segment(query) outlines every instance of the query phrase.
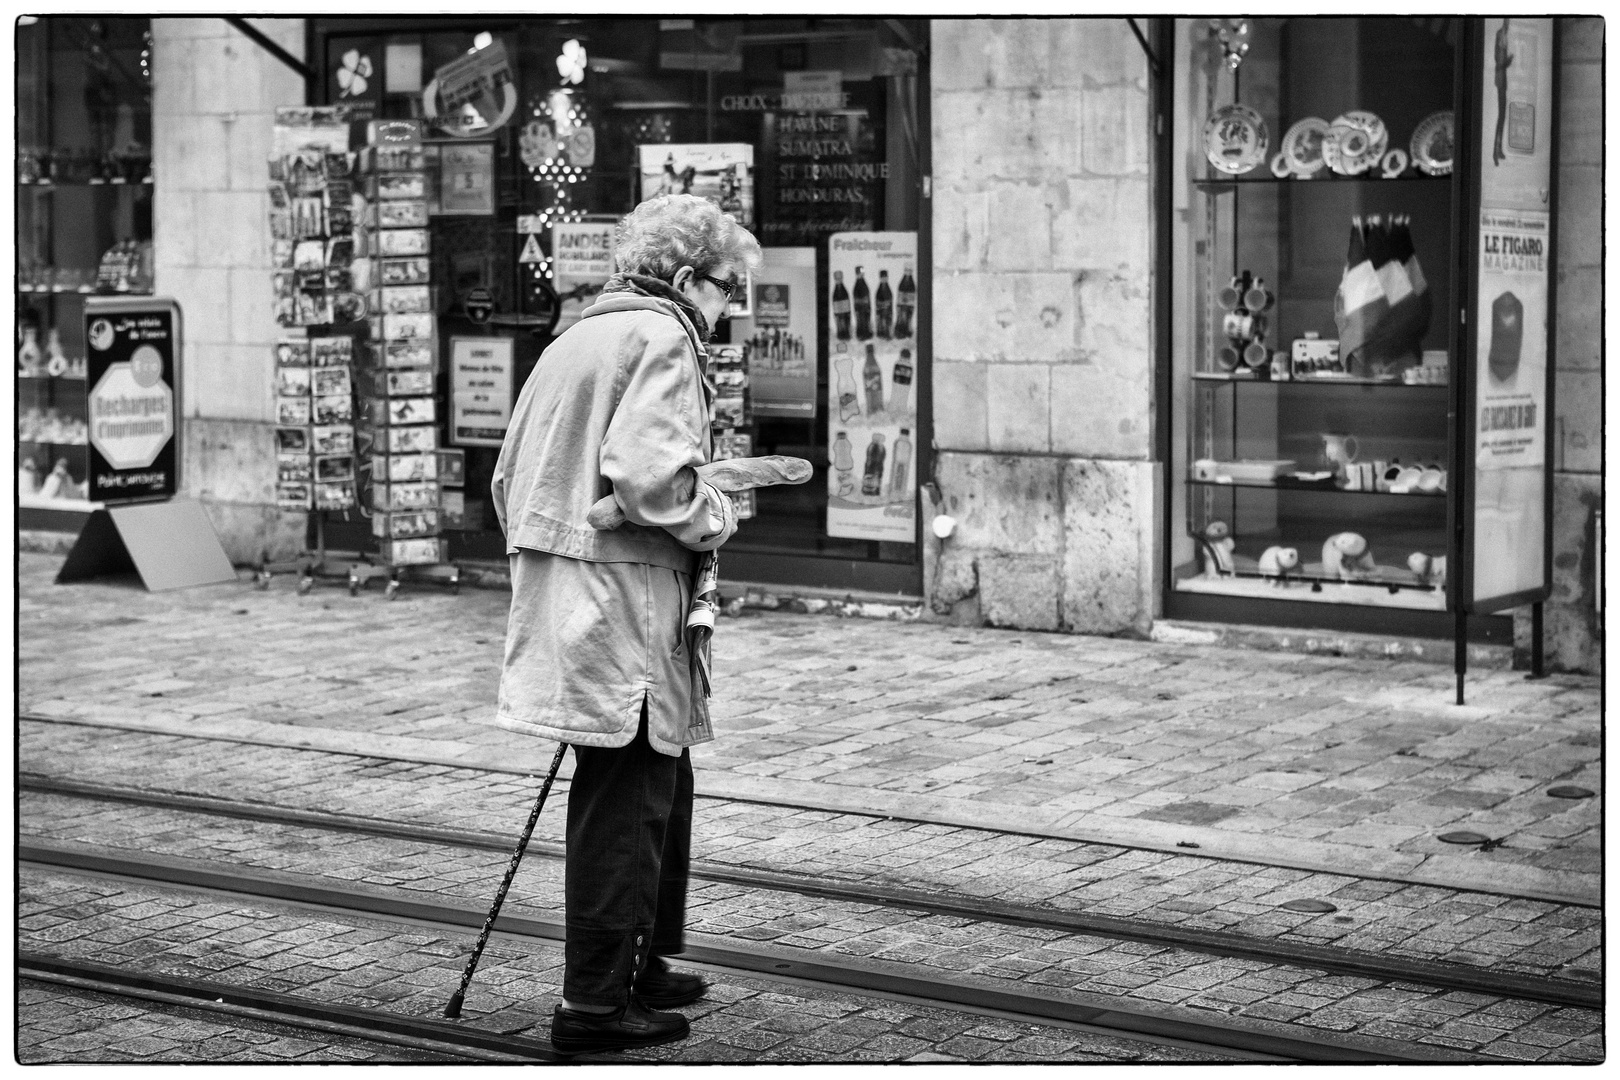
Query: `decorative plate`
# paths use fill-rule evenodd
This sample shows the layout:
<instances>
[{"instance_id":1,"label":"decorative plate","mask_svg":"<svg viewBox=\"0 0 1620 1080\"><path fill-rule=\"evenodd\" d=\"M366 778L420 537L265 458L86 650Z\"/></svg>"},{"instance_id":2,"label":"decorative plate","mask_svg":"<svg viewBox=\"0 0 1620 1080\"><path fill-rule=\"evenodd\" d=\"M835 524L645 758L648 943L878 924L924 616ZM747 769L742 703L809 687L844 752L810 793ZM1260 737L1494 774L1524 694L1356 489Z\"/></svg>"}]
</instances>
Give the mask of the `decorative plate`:
<instances>
[{"instance_id":1,"label":"decorative plate","mask_svg":"<svg viewBox=\"0 0 1620 1080\"><path fill-rule=\"evenodd\" d=\"M1423 173L1434 176L1448 175L1452 172L1454 156L1454 116L1450 110L1433 113L1424 119L1416 128L1411 139L1410 148L1412 160Z\"/></svg>"},{"instance_id":2,"label":"decorative plate","mask_svg":"<svg viewBox=\"0 0 1620 1080\"><path fill-rule=\"evenodd\" d=\"M1203 129L1204 148L1209 161L1219 171L1233 175L1247 172L1265 160L1269 144L1269 131L1260 114L1245 105L1231 104L1217 109L1209 118Z\"/></svg>"},{"instance_id":3,"label":"decorative plate","mask_svg":"<svg viewBox=\"0 0 1620 1080\"><path fill-rule=\"evenodd\" d=\"M1310 176L1321 170L1326 163L1323 156L1323 144L1329 130L1329 124L1319 117L1308 117L1295 122L1284 135L1281 145L1281 152L1290 170L1297 175Z\"/></svg>"},{"instance_id":4,"label":"decorative plate","mask_svg":"<svg viewBox=\"0 0 1620 1080\"><path fill-rule=\"evenodd\" d=\"M1365 111L1353 110L1336 117L1331 123L1323 144L1323 155L1329 168L1341 175L1359 175L1374 167L1382 157L1388 145L1388 129L1376 115Z\"/></svg>"}]
</instances>

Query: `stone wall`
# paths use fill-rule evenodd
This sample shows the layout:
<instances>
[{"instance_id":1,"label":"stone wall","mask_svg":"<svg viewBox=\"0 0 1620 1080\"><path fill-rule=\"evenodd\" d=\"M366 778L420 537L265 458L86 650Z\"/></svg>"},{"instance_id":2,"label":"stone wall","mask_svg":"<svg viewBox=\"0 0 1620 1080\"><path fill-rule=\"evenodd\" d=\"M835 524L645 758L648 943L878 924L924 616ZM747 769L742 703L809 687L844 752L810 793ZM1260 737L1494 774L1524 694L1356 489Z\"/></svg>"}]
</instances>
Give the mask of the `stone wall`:
<instances>
[{"instance_id":1,"label":"stone wall","mask_svg":"<svg viewBox=\"0 0 1620 1080\"><path fill-rule=\"evenodd\" d=\"M1553 435L1553 593L1544 607L1544 649L1549 669L1600 674L1602 666L1602 632L1596 605L1599 553L1595 549L1596 524L1603 505L1602 460L1603 339L1603 20L1599 18L1562 19L1561 103L1558 170L1555 425ZM1530 621L1527 609L1516 613L1516 641L1522 665L1530 647Z\"/></svg>"},{"instance_id":2,"label":"stone wall","mask_svg":"<svg viewBox=\"0 0 1620 1080\"><path fill-rule=\"evenodd\" d=\"M274 107L303 102L302 79L221 18L154 18L154 245L156 292L179 301L183 322L183 476L186 493L203 501L228 554L239 564L292 555L302 546L307 517L277 510L274 504L273 395L273 345L279 334L272 316L266 168ZM251 19L252 23L294 56L303 55L304 19Z\"/></svg>"},{"instance_id":3,"label":"stone wall","mask_svg":"<svg viewBox=\"0 0 1620 1080\"><path fill-rule=\"evenodd\" d=\"M930 543L924 574L933 610L971 623L1103 633L1147 633L1153 616L1156 483L1153 456L1153 374L1149 76L1144 54L1124 18L1052 20L936 20L932 23L933 253L933 398L940 509L961 521L952 538Z\"/></svg>"}]
</instances>

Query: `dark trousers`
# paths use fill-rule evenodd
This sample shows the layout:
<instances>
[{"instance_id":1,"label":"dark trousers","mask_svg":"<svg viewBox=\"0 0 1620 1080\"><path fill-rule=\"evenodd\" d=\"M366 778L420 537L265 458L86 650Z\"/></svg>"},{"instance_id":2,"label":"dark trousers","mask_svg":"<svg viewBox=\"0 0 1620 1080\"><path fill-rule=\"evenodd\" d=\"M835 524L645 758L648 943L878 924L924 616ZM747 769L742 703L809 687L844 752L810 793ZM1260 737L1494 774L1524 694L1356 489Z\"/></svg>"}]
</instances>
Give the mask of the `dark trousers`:
<instances>
[{"instance_id":1,"label":"dark trousers","mask_svg":"<svg viewBox=\"0 0 1620 1080\"><path fill-rule=\"evenodd\" d=\"M565 880L566 928L563 998L575 1003L615 1007L626 1003L631 986L651 955L669 955L683 950L693 797L693 777L688 750L676 758L654 751L646 737L647 712L644 704L637 736L630 744L616 749L573 746L576 764L568 799Z\"/></svg>"}]
</instances>

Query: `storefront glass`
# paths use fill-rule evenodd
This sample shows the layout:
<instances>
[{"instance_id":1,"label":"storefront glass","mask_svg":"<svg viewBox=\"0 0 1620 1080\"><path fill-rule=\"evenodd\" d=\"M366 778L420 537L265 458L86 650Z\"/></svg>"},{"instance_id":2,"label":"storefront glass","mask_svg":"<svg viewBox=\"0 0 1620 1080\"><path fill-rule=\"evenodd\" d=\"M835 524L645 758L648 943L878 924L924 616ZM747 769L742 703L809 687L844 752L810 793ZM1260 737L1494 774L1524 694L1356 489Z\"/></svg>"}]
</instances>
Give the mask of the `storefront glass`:
<instances>
[{"instance_id":1,"label":"storefront glass","mask_svg":"<svg viewBox=\"0 0 1620 1080\"><path fill-rule=\"evenodd\" d=\"M927 434L916 426L928 361L917 339L927 290L919 253L926 66L915 44L925 39L919 20L513 19L479 21L313 20L313 43L324 104L350 104L379 119L423 118L437 190L430 217L442 444L465 449L465 492L450 557L499 558L505 549L486 495L500 438L457 431L456 383L449 368L451 339L493 336L512 340L514 394L547 344L594 298L609 265L604 245L614 221L643 198L664 191L690 191L713 198L751 227L766 249L766 269L718 332L716 371L746 371L746 392L723 393L716 427L724 452L794 455L812 460L816 472L806 485L762 490L727 553L728 578L918 592L920 572L912 491L926 464ZM848 251L831 240L840 233L903 235L835 280ZM336 546L365 547L359 513L333 515L329 539ZM842 504L891 513L889 527L863 530L840 525ZM857 414L830 425L828 402L849 404L841 378L858 380ZM494 75L484 101L459 89L479 64Z\"/></svg>"},{"instance_id":2,"label":"storefront glass","mask_svg":"<svg viewBox=\"0 0 1620 1080\"><path fill-rule=\"evenodd\" d=\"M150 20L132 18L39 17L19 19L16 33L17 209L17 379L19 523L24 527L75 529L94 506L86 500L88 438L84 310L86 296L143 294L152 292L152 228Z\"/></svg>"}]
</instances>

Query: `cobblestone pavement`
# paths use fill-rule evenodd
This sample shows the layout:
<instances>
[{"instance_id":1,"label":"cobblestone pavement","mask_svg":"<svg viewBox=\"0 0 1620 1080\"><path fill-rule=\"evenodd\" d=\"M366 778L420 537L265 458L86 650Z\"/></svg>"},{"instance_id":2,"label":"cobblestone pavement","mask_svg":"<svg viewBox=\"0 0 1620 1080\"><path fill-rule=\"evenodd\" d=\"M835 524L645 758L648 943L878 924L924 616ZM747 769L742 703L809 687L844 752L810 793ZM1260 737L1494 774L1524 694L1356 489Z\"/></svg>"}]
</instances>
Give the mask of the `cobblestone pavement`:
<instances>
[{"instance_id":1,"label":"cobblestone pavement","mask_svg":"<svg viewBox=\"0 0 1620 1080\"><path fill-rule=\"evenodd\" d=\"M1159 926L1222 931L1242 937L1334 946L1348 951L1595 982L1602 977L1601 910L1516 898L1065 840L1039 839L975 829L718 799L699 800L693 858L723 866L790 872L815 881L910 889L939 895L1028 906L1036 910L1131 918ZM19 765L24 774L233 800L470 831L505 838L514 832L530 807L536 781L500 773L278 747L250 746L73 724L23 721L19 726ZM133 843L148 834L110 809L80 820L85 803L24 791L20 807L30 833L91 842L105 834ZM420 881L385 864L356 863L356 880L375 885L442 889L464 880L488 881L489 853L472 851ZM182 830L154 838L173 854L207 854L209 839ZM543 814L535 839L560 844L563 815ZM1338 911L1311 915L1278 906L1294 899L1328 900Z\"/></svg>"},{"instance_id":2,"label":"cobblestone pavement","mask_svg":"<svg viewBox=\"0 0 1620 1080\"><path fill-rule=\"evenodd\" d=\"M1601 1016L1594 1011L1454 992L1410 982L1339 975L1307 967L1211 955L1177 948L846 901L722 883L698 882L689 900L688 927L693 943L763 943L820 958L856 957L914 969L923 976L1095 1006L1100 994L1113 1008L1180 1009L1205 1021L1269 1022L1321 1041L1332 1033L1452 1048L1516 1060L1588 1061L1601 1059ZM504 866L501 853L448 849L419 841L353 835L157 808L107 804L57 796L28 795L23 811L31 833L141 855L206 859L210 865L284 871L338 885L356 882L427 895L477 912ZM121 950L152 966L175 954L215 972L235 969L245 956L262 959L265 933L243 917L223 919L186 910L78 902L54 909L41 905L48 891L24 884L23 948L49 948L106 962ZM409 995L384 970L345 979L333 976L362 962L341 956L341 945L329 936L318 941L312 959L288 958L321 969L314 978L282 970L289 986L260 985L306 995L319 992L330 976L359 996L349 1004L392 1002L408 1011L436 1008L454 983L461 951L453 940L431 987ZM530 1025L543 996L554 1000L556 971L544 988L509 986L507 970L482 971L470 1007L487 1019L519 1014ZM525 864L508 902L508 911L557 919L561 909L561 862L537 859ZM190 925L208 931L184 947L154 951L144 917L150 912L169 931ZM753 1018L781 1025L789 1020L767 1009ZM778 1028L785 1034L811 1035L814 1028ZM1078 1043L1068 1049L1089 1054L1095 1050ZM811 1061L821 1048L811 1039Z\"/></svg>"},{"instance_id":3,"label":"cobblestone pavement","mask_svg":"<svg viewBox=\"0 0 1620 1080\"><path fill-rule=\"evenodd\" d=\"M402 932L400 924L344 915L328 916L158 887L108 883L58 871L24 868L19 892L20 947L103 963L139 962L148 970L301 996L313 1000L437 1018L459 978L467 942L428 931ZM918 1060L993 1061L1221 1061L1222 1055L1075 1030L1071 1027L1014 1023L972 1014L729 974L714 980L707 999L682 1011L692 1020L693 1035L677 1044L619 1056L614 1059L690 1062L858 1062ZM487 1029L544 1036L561 975L561 949L550 943L506 938L491 941L466 1004L467 1015ZM30 1009L22 1027L36 1029Z\"/></svg>"},{"instance_id":4,"label":"cobblestone pavement","mask_svg":"<svg viewBox=\"0 0 1620 1080\"><path fill-rule=\"evenodd\" d=\"M265 1022L222 1016L208 1011L150 1003L23 978L17 989L16 1061L23 1064L69 1061L79 1064L135 1063L286 1064L432 1064L458 1060L426 1052L379 1044Z\"/></svg>"},{"instance_id":5,"label":"cobblestone pavement","mask_svg":"<svg viewBox=\"0 0 1620 1080\"><path fill-rule=\"evenodd\" d=\"M1599 681L1568 675L1531 683L1515 672L1488 671L1469 677L1470 705L1453 706L1451 672L1425 663L1352 660L1098 638L770 613L723 621L716 638L718 740L694 753L700 792L1175 852L1196 843L1203 853L1299 868L1597 904L1599 897L1601 799L1562 801L1545 793L1558 782L1601 791ZM542 768L550 747L490 726L508 599L502 592L408 592L395 601L324 588L300 598L285 577L261 593L244 582L155 595L116 582L53 586L58 556L19 555L19 696L22 713L91 718L193 734L285 732L285 739L336 748L387 747L389 755L509 769ZM1466 829L1504 842L1490 851L1449 847L1436 835Z\"/></svg>"}]
</instances>

